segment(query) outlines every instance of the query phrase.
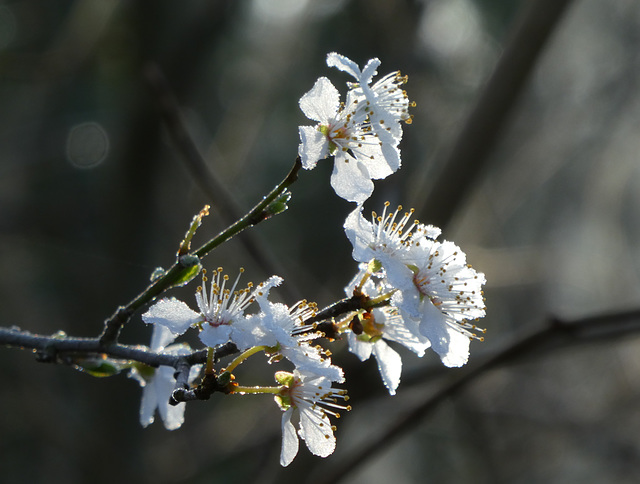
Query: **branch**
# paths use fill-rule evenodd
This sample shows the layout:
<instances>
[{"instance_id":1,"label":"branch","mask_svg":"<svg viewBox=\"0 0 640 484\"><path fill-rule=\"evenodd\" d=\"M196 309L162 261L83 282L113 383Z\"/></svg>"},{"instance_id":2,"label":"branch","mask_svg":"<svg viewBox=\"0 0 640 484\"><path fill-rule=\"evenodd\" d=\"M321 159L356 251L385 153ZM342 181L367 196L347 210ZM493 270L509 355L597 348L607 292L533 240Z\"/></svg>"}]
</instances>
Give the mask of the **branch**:
<instances>
[{"instance_id":1,"label":"branch","mask_svg":"<svg viewBox=\"0 0 640 484\"><path fill-rule=\"evenodd\" d=\"M153 282L150 286L127 305L119 307L116 311L105 323L105 327L100 339L102 346L115 342L123 325L127 323L135 311L175 285L188 270L199 263L201 258L205 257L212 250L247 228L257 224L278 212L271 208L272 203L278 203L278 199L284 196L288 187L297 180L297 174L302 165L299 156L289 173L281 183L276 187L244 216L208 242L193 252L180 256L175 264L168 269L164 274Z\"/></svg>"},{"instance_id":2,"label":"branch","mask_svg":"<svg viewBox=\"0 0 640 484\"><path fill-rule=\"evenodd\" d=\"M587 342L601 342L614 337L619 337L632 333L640 332L640 308L625 312L600 315L569 322L553 318L547 326L512 343L475 363L471 363L459 370L456 377L447 383L434 394L391 423L382 433L369 439L366 443L340 463L332 466L332 472L315 483L337 483L357 468L376 456L379 451L386 450L388 445L405 433L414 429L420 420L425 418L444 401L453 396L486 373L495 368L508 365L532 356L543 354L555 349Z\"/></svg>"},{"instance_id":3,"label":"branch","mask_svg":"<svg viewBox=\"0 0 640 484\"><path fill-rule=\"evenodd\" d=\"M540 55L571 0L540 0L529 1L512 31L511 36L503 53L477 104L471 113L454 143L436 183L434 183L426 199L415 202L413 206L422 208L423 218L427 219L436 226L445 227L459 207L463 205L472 191L472 187L487 164L490 154L501 134L509 115L517 101Z\"/></svg>"},{"instance_id":4,"label":"branch","mask_svg":"<svg viewBox=\"0 0 640 484\"><path fill-rule=\"evenodd\" d=\"M99 338L88 338L68 337L61 333L48 336L34 334L15 328L0 328L0 345L34 350L36 354L36 359L41 362L60 363L68 364L72 361L64 356L77 356L104 355L114 358L137 361L153 367L164 366L178 367L181 361L189 365L200 364L206 362L207 355L205 350L195 351L188 355L178 356L155 352L144 346L134 346L115 343L103 344Z\"/></svg>"}]
</instances>

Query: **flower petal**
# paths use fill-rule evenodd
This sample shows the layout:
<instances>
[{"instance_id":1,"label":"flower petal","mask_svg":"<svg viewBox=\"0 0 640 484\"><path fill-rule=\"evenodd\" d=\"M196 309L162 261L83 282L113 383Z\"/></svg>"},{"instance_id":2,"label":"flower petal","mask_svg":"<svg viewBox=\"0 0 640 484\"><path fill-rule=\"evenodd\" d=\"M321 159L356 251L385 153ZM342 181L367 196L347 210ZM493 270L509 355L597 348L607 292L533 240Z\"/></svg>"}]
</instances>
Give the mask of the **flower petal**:
<instances>
[{"instance_id":1,"label":"flower petal","mask_svg":"<svg viewBox=\"0 0 640 484\"><path fill-rule=\"evenodd\" d=\"M331 423L327 415L309 404L309 408L300 408L300 428L298 432L299 436L304 439L309 450L315 455L322 457L326 457L334 452L336 444L336 440L331 427Z\"/></svg>"},{"instance_id":2,"label":"flower petal","mask_svg":"<svg viewBox=\"0 0 640 484\"><path fill-rule=\"evenodd\" d=\"M228 325L213 326L205 323L203 326L203 330L199 333L200 340L209 347L214 347L218 345L228 343L231 332L231 327Z\"/></svg>"},{"instance_id":3,"label":"flower petal","mask_svg":"<svg viewBox=\"0 0 640 484\"><path fill-rule=\"evenodd\" d=\"M166 429L169 430L174 430L180 427L184 421L184 414L186 405L184 402L175 406L169 405L169 400L174 389L176 382L174 376L175 371L174 367L162 366L158 368L152 382L156 395L157 407Z\"/></svg>"},{"instance_id":4,"label":"flower petal","mask_svg":"<svg viewBox=\"0 0 640 484\"><path fill-rule=\"evenodd\" d=\"M381 63L379 59L375 58L370 60L362 72L359 67L355 62L343 55L334 52L327 54L327 65L330 67L335 67L342 71L347 73L354 77L358 83L368 85L375 74L377 68Z\"/></svg>"},{"instance_id":5,"label":"flower petal","mask_svg":"<svg viewBox=\"0 0 640 484\"><path fill-rule=\"evenodd\" d=\"M167 327L175 335L181 335L193 324L202 320L202 316L198 313L190 309L185 303L174 298L168 299L165 298L150 307L148 311L142 315L143 321L148 324L158 324Z\"/></svg>"},{"instance_id":6,"label":"flower petal","mask_svg":"<svg viewBox=\"0 0 640 484\"><path fill-rule=\"evenodd\" d=\"M326 158L329 154L329 145L327 137L319 131L316 127L306 126L299 126L299 134L301 142L298 149L298 153L301 159L301 162L304 169L309 170L313 169L319 160Z\"/></svg>"},{"instance_id":7,"label":"flower petal","mask_svg":"<svg viewBox=\"0 0 640 484\"><path fill-rule=\"evenodd\" d=\"M402 367L402 363L400 355L381 339L373 345L373 352L378 364L379 369L383 382L391 395L395 395L400 379Z\"/></svg>"},{"instance_id":8,"label":"flower petal","mask_svg":"<svg viewBox=\"0 0 640 484\"><path fill-rule=\"evenodd\" d=\"M467 363L469 355L470 337L452 328L446 319L448 317L445 315L428 300L424 300L423 316L420 326L421 333L429 339L432 348L440 357L444 365L448 367L460 367Z\"/></svg>"},{"instance_id":9,"label":"flower petal","mask_svg":"<svg viewBox=\"0 0 640 484\"><path fill-rule=\"evenodd\" d=\"M317 80L312 89L303 95L299 102L300 108L309 119L325 124L336 115L340 105L340 95L338 91L326 77L322 77Z\"/></svg>"},{"instance_id":10,"label":"flower petal","mask_svg":"<svg viewBox=\"0 0 640 484\"><path fill-rule=\"evenodd\" d=\"M143 389L140 410L140 422L143 427L146 427L154 422L154 418L155 410L157 406L157 400L155 392L155 388L150 384L146 384Z\"/></svg>"},{"instance_id":11,"label":"flower petal","mask_svg":"<svg viewBox=\"0 0 640 484\"><path fill-rule=\"evenodd\" d=\"M298 453L299 445L298 437L294 426L291 421L291 419L294 408L292 407L285 411L282 417L281 425L283 437L282 438L282 446L281 451L280 464L284 467L288 466L293 460Z\"/></svg>"},{"instance_id":12,"label":"flower petal","mask_svg":"<svg viewBox=\"0 0 640 484\"><path fill-rule=\"evenodd\" d=\"M334 168L331 177L331 185L334 189L337 195L346 200L352 202L361 203L368 199L373 192L374 186L368 171L365 165L347 153L343 152L338 152L335 157Z\"/></svg>"},{"instance_id":13,"label":"flower petal","mask_svg":"<svg viewBox=\"0 0 640 484\"><path fill-rule=\"evenodd\" d=\"M373 345L371 343L359 340L357 336L354 333L350 332L346 334L347 336L349 347L349 351L356 355L361 361L365 361L369 358L371 354L373 349Z\"/></svg>"},{"instance_id":14,"label":"flower petal","mask_svg":"<svg viewBox=\"0 0 640 484\"><path fill-rule=\"evenodd\" d=\"M153 351L159 351L174 341L175 336L168 327L156 323L153 327L152 338L151 337L150 349Z\"/></svg>"}]
</instances>

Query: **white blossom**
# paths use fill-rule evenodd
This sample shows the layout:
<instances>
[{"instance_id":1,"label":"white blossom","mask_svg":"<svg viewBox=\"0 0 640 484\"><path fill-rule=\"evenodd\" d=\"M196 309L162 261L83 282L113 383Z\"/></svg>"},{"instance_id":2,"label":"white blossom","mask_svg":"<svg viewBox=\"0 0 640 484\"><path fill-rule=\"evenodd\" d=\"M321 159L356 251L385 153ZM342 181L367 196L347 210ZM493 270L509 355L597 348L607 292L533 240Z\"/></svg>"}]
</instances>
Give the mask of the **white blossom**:
<instances>
[{"instance_id":1,"label":"white blossom","mask_svg":"<svg viewBox=\"0 0 640 484\"><path fill-rule=\"evenodd\" d=\"M150 308L142 317L147 324L161 325L170 329L174 335L182 334L190 327L196 325L201 327L199 337L206 346L213 347L232 340L241 351L253 346L262 337L261 328L246 320L245 311L258 295L267 294L272 287L280 284L282 279L276 275L255 287L250 283L244 288L237 288L242 269L232 286L229 282L229 276L222 274L222 267L212 273L209 291L206 286L207 276L203 274L203 283L196 291L196 300L199 312L191 310L185 303L174 298L161 300Z\"/></svg>"},{"instance_id":2,"label":"white blossom","mask_svg":"<svg viewBox=\"0 0 640 484\"><path fill-rule=\"evenodd\" d=\"M468 360L470 339L484 339L476 333L484 333L484 329L476 327L475 322L486 314L482 287L486 280L484 274L478 272L466 263L466 256L457 245L448 241L440 242L425 237L413 244L412 251L416 259L416 264L412 267L414 288L403 291L402 298L398 305L403 313L410 317L417 317L420 325L420 332L430 340L432 349L439 355L446 366L455 367L464 365Z\"/></svg>"},{"instance_id":3,"label":"white blossom","mask_svg":"<svg viewBox=\"0 0 640 484\"><path fill-rule=\"evenodd\" d=\"M349 201L360 203L369 198L373 190L373 180L386 178L400 167L400 155L398 144L402 135L400 120L411 121L408 112L409 102L405 92L398 89L398 85L407 81L396 73L392 73L371 86L369 85L380 63L377 59L371 59L362 72L355 63L345 57L334 53L328 55L327 62L330 66L336 66L352 74L358 81L347 93L345 102L341 105L339 92L327 78L322 77L318 79L311 90L301 97L299 104L301 109L308 118L317 122L317 126L300 126L299 131L301 142L298 150L304 169L312 169L320 159L334 155L334 168L331 178L331 185L339 196Z\"/></svg>"},{"instance_id":4,"label":"white blossom","mask_svg":"<svg viewBox=\"0 0 640 484\"><path fill-rule=\"evenodd\" d=\"M384 269L391 286L397 289L409 288L413 287L413 273L409 266L415 262L415 256L410 249L414 240L424 237L431 238L437 237L441 231L435 227L424 225L415 220L411 220L413 209L402 214L400 205L394 212L388 213L389 202L385 202L382 214L372 213L371 222L362 215L363 206L359 205L348 215L344 225L345 232L353 247L353 257L356 262L368 263L372 260L378 261Z\"/></svg>"},{"instance_id":5,"label":"white blossom","mask_svg":"<svg viewBox=\"0 0 640 484\"><path fill-rule=\"evenodd\" d=\"M350 410L350 407L337 403L341 399L347 401L346 391L331 388L332 383L330 379L294 369L294 373L276 372L276 380L283 386L280 393L274 397L283 412L281 425L283 434L280 462L282 466L288 466L293 460L297 454L299 446L298 436L304 440L309 450L316 456L326 457L334 452L336 441L334 434L335 427L330 424L329 415L339 418L339 410ZM294 421L299 418L299 428L296 433Z\"/></svg>"},{"instance_id":6,"label":"white blossom","mask_svg":"<svg viewBox=\"0 0 640 484\"><path fill-rule=\"evenodd\" d=\"M354 92L359 102L359 109L366 111L371 126L382 142L388 145L399 142L402 136L401 120L410 124L412 118L408 111L410 106L415 106L415 103L410 102L406 92L399 87L407 82L407 77L401 75L399 71L389 73L370 86L373 76L377 73L376 69L382 63L377 59L371 59L362 71L356 63L344 56L334 52L327 55L327 63L329 67L335 67L353 76L356 81L352 86Z\"/></svg>"},{"instance_id":7,"label":"white blossom","mask_svg":"<svg viewBox=\"0 0 640 484\"><path fill-rule=\"evenodd\" d=\"M309 304L305 301L300 301L292 309L281 303L272 303L264 296L256 298L263 310L259 317L260 321L259 325L265 333L264 338L260 344L274 347L274 353L282 356L292 362L297 370L325 377L333 381L344 382L344 375L341 368L332 364L328 352L319 346L312 345L311 341L322 336L312 325L305 325L304 321L315 314L316 306Z\"/></svg>"},{"instance_id":8,"label":"white blossom","mask_svg":"<svg viewBox=\"0 0 640 484\"><path fill-rule=\"evenodd\" d=\"M391 299L392 305L398 308L405 325L413 321L418 325L420 334L427 338L446 366L461 366L468 361L470 338L483 339L475 334L485 332L476 326L474 322L485 314L482 286L486 281L483 274L476 271L466 264L466 255L452 242L434 240L441 234L438 228L410 221L412 211L400 215L401 206L394 213L387 213L388 202L381 216L373 215L371 223L362 216L362 207L358 206L347 218L344 225L346 234L353 246L353 256L356 261L368 264L373 259L381 266L380 274L393 292Z\"/></svg>"}]
</instances>

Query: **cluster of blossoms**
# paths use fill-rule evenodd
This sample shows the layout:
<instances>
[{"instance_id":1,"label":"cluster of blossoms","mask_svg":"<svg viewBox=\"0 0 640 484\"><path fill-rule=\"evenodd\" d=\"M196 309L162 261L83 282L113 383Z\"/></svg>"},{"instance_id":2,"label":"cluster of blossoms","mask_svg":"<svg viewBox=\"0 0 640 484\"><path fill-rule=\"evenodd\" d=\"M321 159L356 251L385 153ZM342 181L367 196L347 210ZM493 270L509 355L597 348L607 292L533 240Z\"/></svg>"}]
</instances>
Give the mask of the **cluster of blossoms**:
<instances>
[{"instance_id":1,"label":"cluster of blossoms","mask_svg":"<svg viewBox=\"0 0 640 484\"><path fill-rule=\"evenodd\" d=\"M340 103L340 93L326 77L319 78L311 90L300 99L300 108L309 119L319 122L317 126L303 126L299 128L300 140L299 153L304 169L313 169L318 161L330 155L334 155L334 167L330 182L338 196L352 202L362 203L371 196L374 188L372 180L385 178L400 169L401 161L398 145L402 136L401 121L412 122L407 109L412 106L405 91L399 88L408 80L397 72L390 73L371 85L372 79L380 62L377 58L370 60L362 71L353 61L336 53L329 53L326 63L331 67L336 67L354 77L355 83L349 83L350 88L346 96L346 102Z\"/></svg>"},{"instance_id":2,"label":"cluster of blossoms","mask_svg":"<svg viewBox=\"0 0 640 484\"><path fill-rule=\"evenodd\" d=\"M332 364L328 354L320 347L311 343L323 335L303 322L315 314L315 306L302 300L291 308L283 304L269 301L269 290L283 281L276 275L255 287L250 282L245 288L238 288L241 271L233 284L229 287L229 277L218 268L209 282L204 269L203 282L196 292L197 311L192 310L183 302L174 298L160 300L142 316L144 321L169 332L173 338L192 328L198 329L200 339L209 349L232 341L242 354L225 369L230 371L252 354L263 351L275 361L285 358L295 366L293 373L280 372L275 376L280 387L261 387L247 388L234 385L233 392L238 394L255 393L275 393L276 401L285 412L282 419L283 439L281 464L287 466L297 454L299 434L313 454L325 457L333 451L336 442L327 414L336 415L334 408L349 410L348 406L335 404L337 394L347 399L346 392L330 388L333 382L342 383L344 378L342 369ZM175 387L175 378L157 389L158 395L155 399L168 401ZM295 413L299 414L300 428L297 434L292 429L291 419ZM143 425L149 422L144 397L140 415ZM159 406L166 427L171 428L177 417L169 421L164 417L168 412ZM260 313L247 314L246 310L254 303L259 305ZM175 407L175 413L184 411L184 407ZM162 372L155 379L161 378Z\"/></svg>"},{"instance_id":3,"label":"cluster of blossoms","mask_svg":"<svg viewBox=\"0 0 640 484\"><path fill-rule=\"evenodd\" d=\"M361 271L346 289L347 293L360 292L375 300L388 300L390 305L359 315L362 323L355 326L351 323L350 350L364 360L373 352L376 357L384 382L390 393L394 394L399 383L401 364L399 356L384 343L383 339L396 341L422 356L425 349L432 347L447 367L460 367L468 361L470 339L484 339L477 333L484 333L484 329L478 328L474 322L485 314L485 309L482 285L486 282L484 276L466 264L466 256L456 245L448 241L440 242L435 239L441 234L438 228L410 220L413 211L400 215L402 206L392 213L386 213L390 204L386 203L382 215L373 214L371 222L363 217L361 204L347 217L344 226L346 234L353 246L353 258L362 264Z\"/></svg>"},{"instance_id":4,"label":"cluster of blossoms","mask_svg":"<svg viewBox=\"0 0 640 484\"><path fill-rule=\"evenodd\" d=\"M373 180L385 178L399 169L402 122L411 123L409 107L413 106L401 86L408 80L397 71L373 82L381 61L372 58L363 69L346 57L331 52L326 63L349 74L356 82L349 82L345 101L341 103L339 92L327 78L321 77L300 100L300 107L306 116L319 124L299 127L300 141L298 152L303 168L311 170L320 160L332 155L335 162L330 184L339 196L357 205L344 222L344 230L353 247L353 258L359 265L359 271L345 289L347 296L360 301L360 307L332 320L333 336L344 334L353 353L363 361L374 355L377 360L383 382L392 396L399 385L402 365L401 357L386 341L399 343L421 356L431 347L448 367L462 366L468 360L470 339L482 339L474 322L486 313L482 291L484 276L467 265L465 255L454 243L437 241L440 229L411 220L413 212L389 211L387 202L381 215L374 214L370 221L363 216L363 205L373 192ZM202 344L211 349L232 342L240 353L223 371L230 372L253 353L265 352L272 362L287 360L294 370L275 372L276 387L244 387L232 382L229 392L239 394L271 393L283 413L281 464L287 466L297 454L300 436L313 454L324 457L332 453L335 447L334 429L328 417L340 417L339 411L348 409L346 391L334 388L333 383L344 383L343 370L332 363L329 352L313 342L324 335L315 324L308 324L318 314L315 304L301 301L291 307L269 300L271 290L283 281L275 275L258 285L239 286L240 274L233 283L220 267L209 277L203 269L203 281L196 293L197 311L173 297L160 300L142 316L145 322L154 326L152 349L183 354L184 346L164 347L191 328L196 329ZM161 368L137 377L145 386L141 414L142 425L150 424L157 406L167 429L178 428L183 421L184 403L169 408L168 402L176 383L172 367ZM192 381L202 369L193 367L188 379ZM208 363L205 373L213 371Z\"/></svg>"}]
</instances>

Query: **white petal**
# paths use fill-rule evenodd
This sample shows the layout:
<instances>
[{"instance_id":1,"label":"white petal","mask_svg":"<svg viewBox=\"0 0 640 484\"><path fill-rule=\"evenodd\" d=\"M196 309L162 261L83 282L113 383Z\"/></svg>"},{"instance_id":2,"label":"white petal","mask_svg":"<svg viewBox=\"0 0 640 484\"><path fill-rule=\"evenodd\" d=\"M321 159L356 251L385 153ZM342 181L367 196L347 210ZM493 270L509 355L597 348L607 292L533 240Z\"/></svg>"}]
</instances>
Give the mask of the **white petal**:
<instances>
[{"instance_id":1,"label":"white petal","mask_svg":"<svg viewBox=\"0 0 640 484\"><path fill-rule=\"evenodd\" d=\"M149 425L154 422L154 416L155 410L157 406L157 400L155 390L151 384L146 384L143 389L140 410L140 422L143 427L147 427Z\"/></svg>"},{"instance_id":2,"label":"white petal","mask_svg":"<svg viewBox=\"0 0 640 484\"><path fill-rule=\"evenodd\" d=\"M314 168L319 160L324 159L329 155L329 143L327 137L319 131L316 127L306 126L299 126L299 134L301 142L298 148L298 153L300 157L303 169L310 170Z\"/></svg>"},{"instance_id":3,"label":"white petal","mask_svg":"<svg viewBox=\"0 0 640 484\"><path fill-rule=\"evenodd\" d=\"M361 203L368 199L374 190L374 185L367 169L365 165L346 153L338 152L335 157L334 168L331 177L331 185L334 189L337 195L346 200L352 202Z\"/></svg>"},{"instance_id":4,"label":"white petal","mask_svg":"<svg viewBox=\"0 0 640 484\"><path fill-rule=\"evenodd\" d=\"M378 340L373 346L373 353L376 358L382 379L390 394L395 395L400 379L402 367L402 363L400 355L382 340Z\"/></svg>"},{"instance_id":5,"label":"white petal","mask_svg":"<svg viewBox=\"0 0 640 484\"><path fill-rule=\"evenodd\" d=\"M361 361L367 360L370 356L372 352L373 348L373 344L366 342L358 340L357 335L351 332L348 332L347 336L349 347L349 351L356 355Z\"/></svg>"},{"instance_id":6,"label":"white petal","mask_svg":"<svg viewBox=\"0 0 640 484\"><path fill-rule=\"evenodd\" d=\"M154 351L158 351L165 347L174 341L175 336L168 327L158 324L153 325L152 339L151 337L150 349Z\"/></svg>"},{"instance_id":7,"label":"white petal","mask_svg":"<svg viewBox=\"0 0 640 484\"><path fill-rule=\"evenodd\" d=\"M320 377L326 379L330 387L332 382L336 382L340 383L344 382L344 374L342 368L331 364L331 360L327 358L323 358L318 349L306 343L301 343L294 346L282 346L280 350L281 354L295 365L296 369L299 373L304 374L309 378L316 378Z\"/></svg>"},{"instance_id":8,"label":"white petal","mask_svg":"<svg viewBox=\"0 0 640 484\"><path fill-rule=\"evenodd\" d=\"M361 79L360 81L363 87L365 84L368 88L368 85L371 81L373 77L377 74L377 68L380 66L381 62L378 58L370 59L362 70Z\"/></svg>"},{"instance_id":9,"label":"white petal","mask_svg":"<svg viewBox=\"0 0 640 484\"><path fill-rule=\"evenodd\" d=\"M328 54L326 62L329 67L335 67L353 76L354 78L359 79L361 75L360 67L353 61L345 56L334 52Z\"/></svg>"},{"instance_id":10,"label":"white petal","mask_svg":"<svg viewBox=\"0 0 640 484\"><path fill-rule=\"evenodd\" d=\"M441 358L444 365L448 367L459 367L464 365L468 361L469 353L470 338L467 336L457 331L447 323L445 315L441 312L429 301L424 300L423 316L420 326L421 333L429 339L432 348Z\"/></svg>"},{"instance_id":11,"label":"white petal","mask_svg":"<svg viewBox=\"0 0 640 484\"><path fill-rule=\"evenodd\" d=\"M372 257L372 253L369 249L369 245L374 239L373 231L374 229L372 224L362 216L363 207L359 204L346 218L344 225L346 235L353 247L353 259L358 262L368 263Z\"/></svg>"},{"instance_id":12,"label":"white petal","mask_svg":"<svg viewBox=\"0 0 640 484\"><path fill-rule=\"evenodd\" d=\"M387 315L380 309L374 309L374 314L377 321L384 321L384 339L396 342L415 352L418 356L422 357L430 344L427 338L420 333L418 326L420 322L407 317L406 318L399 316L391 317Z\"/></svg>"},{"instance_id":13,"label":"white petal","mask_svg":"<svg viewBox=\"0 0 640 484\"><path fill-rule=\"evenodd\" d=\"M285 411L282 417L281 425L283 437L282 438L282 446L281 451L280 464L284 467L288 466L293 460L297 454L299 446L299 442L297 434L291 420L292 415L294 408L292 407Z\"/></svg>"},{"instance_id":14,"label":"white petal","mask_svg":"<svg viewBox=\"0 0 640 484\"><path fill-rule=\"evenodd\" d=\"M158 410L163 421L164 425L167 430L174 430L180 427L184 421L184 413L186 404L184 402L176 406L169 405L169 400L175 387L174 368L165 366L160 366L156 372L156 376L153 381L156 395Z\"/></svg>"},{"instance_id":15,"label":"white petal","mask_svg":"<svg viewBox=\"0 0 640 484\"><path fill-rule=\"evenodd\" d=\"M304 439L307 446L313 454L322 457L326 457L331 454L335 449L336 441L328 416L320 411L317 407L314 410L310 405L309 408L300 408L300 429L298 433L300 437Z\"/></svg>"},{"instance_id":16,"label":"white petal","mask_svg":"<svg viewBox=\"0 0 640 484\"><path fill-rule=\"evenodd\" d=\"M398 170L400 166L400 152L396 145L385 142L381 145L377 144L372 147L371 153L367 159L366 164L367 168L373 179L383 179L387 177Z\"/></svg>"},{"instance_id":17,"label":"white petal","mask_svg":"<svg viewBox=\"0 0 640 484\"><path fill-rule=\"evenodd\" d=\"M231 327L228 325L213 326L209 324L205 323L203 326L203 330L199 333L200 340L209 347L214 347L218 345L228 343L231 332Z\"/></svg>"},{"instance_id":18,"label":"white petal","mask_svg":"<svg viewBox=\"0 0 640 484\"><path fill-rule=\"evenodd\" d=\"M264 324L264 314L261 313L256 315L252 315L233 322L231 334L231 338L241 351L250 347L257 346L275 346L278 341L272 332Z\"/></svg>"},{"instance_id":19,"label":"white petal","mask_svg":"<svg viewBox=\"0 0 640 484\"><path fill-rule=\"evenodd\" d=\"M174 298L168 299L165 298L150 307L146 313L142 315L143 321L148 324L158 324L167 327L175 335L181 335L193 324L202 320L202 316L198 313L190 309L185 303Z\"/></svg>"},{"instance_id":20,"label":"white petal","mask_svg":"<svg viewBox=\"0 0 640 484\"><path fill-rule=\"evenodd\" d=\"M303 95L299 102L299 105L304 114L310 119L323 124L327 124L329 120L336 115L340 104L340 95L338 91L327 78L321 77L316 82L310 91Z\"/></svg>"},{"instance_id":21,"label":"white petal","mask_svg":"<svg viewBox=\"0 0 640 484\"><path fill-rule=\"evenodd\" d=\"M376 58L369 61L362 72L359 67L355 62L343 55L334 52L327 55L327 65L330 67L334 67L353 76L357 82L367 86L373 77L376 73L376 69L382 63Z\"/></svg>"}]
</instances>

